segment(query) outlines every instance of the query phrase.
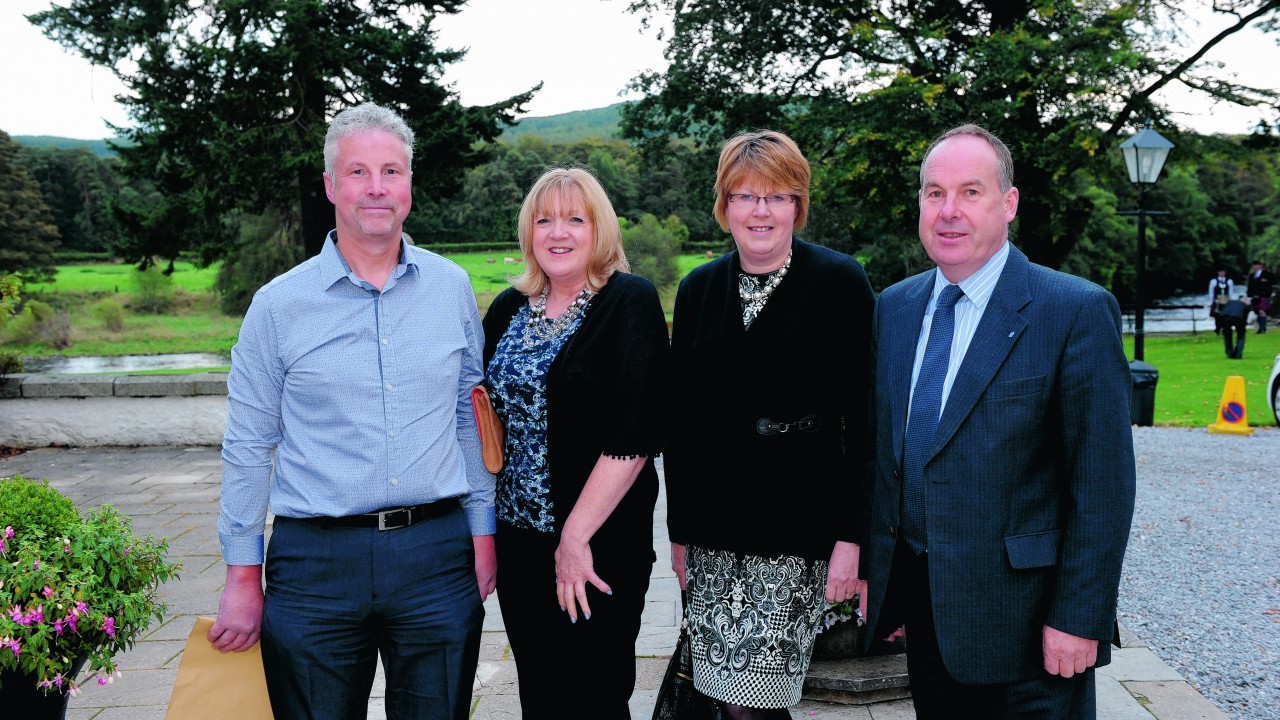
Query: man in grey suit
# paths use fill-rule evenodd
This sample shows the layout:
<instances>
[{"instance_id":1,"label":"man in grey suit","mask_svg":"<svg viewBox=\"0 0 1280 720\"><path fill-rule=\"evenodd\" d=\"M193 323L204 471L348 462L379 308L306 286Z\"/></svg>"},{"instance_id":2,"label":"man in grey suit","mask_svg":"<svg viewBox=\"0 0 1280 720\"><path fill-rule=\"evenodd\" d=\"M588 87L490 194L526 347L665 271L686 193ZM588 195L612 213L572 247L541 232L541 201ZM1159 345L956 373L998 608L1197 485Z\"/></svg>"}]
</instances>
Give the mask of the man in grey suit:
<instances>
[{"instance_id":1,"label":"man in grey suit","mask_svg":"<svg viewBox=\"0 0 1280 720\"><path fill-rule=\"evenodd\" d=\"M879 298L875 314L876 370L876 468L862 556L862 577L867 581L868 623L877 638L905 622L912 693L919 718L952 717L962 707L969 716L988 718L1094 718L1093 668L1109 663L1109 641L1114 638L1118 587L1134 502L1135 470L1129 415L1131 380L1122 344L1119 308L1112 294L1089 282L1033 264L1007 240L1019 201L1009 149L985 128L967 124L943 134L929 148L920 169L919 235L936 268L887 288Z\"/></svg>"}]
</instances>

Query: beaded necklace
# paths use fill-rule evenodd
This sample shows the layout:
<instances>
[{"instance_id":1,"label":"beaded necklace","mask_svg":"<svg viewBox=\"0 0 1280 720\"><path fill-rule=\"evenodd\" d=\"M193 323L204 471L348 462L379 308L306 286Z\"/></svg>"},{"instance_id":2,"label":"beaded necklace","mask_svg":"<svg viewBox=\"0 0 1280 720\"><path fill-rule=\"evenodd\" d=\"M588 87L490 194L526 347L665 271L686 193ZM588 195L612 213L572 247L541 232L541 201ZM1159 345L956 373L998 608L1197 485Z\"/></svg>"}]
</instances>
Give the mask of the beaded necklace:
<instances>
[{"instance_id":1,"label":"beaded necklace","mask_svg":"<svg viewBox=\"0 0 1280 720\"><path fill-rule=\"evenodd\" d=\"M541 343L547 342L559 336L583 311L595 293L584 287L566 309L554 319L548 320L546 316L546 303L550 285L544 287L540 295L531 308L529 318L523 330L522 339L524 347L529 348Z\"/></svg>"},{"instance_id":2,"label":"beaded necklace","mask_svg":"<svg viewBox=\"0 0 1280 720\"><path fill-rule=\"evenodd\" d=\"M784 264L777 270L767 276L763 283L756 277L744 273L740 274L738 290L743 309L743 318L744 328L749 328L764 306L771 294L781 282L788 272L792 256L789 252Z\"/></svg>"}]
</instances>

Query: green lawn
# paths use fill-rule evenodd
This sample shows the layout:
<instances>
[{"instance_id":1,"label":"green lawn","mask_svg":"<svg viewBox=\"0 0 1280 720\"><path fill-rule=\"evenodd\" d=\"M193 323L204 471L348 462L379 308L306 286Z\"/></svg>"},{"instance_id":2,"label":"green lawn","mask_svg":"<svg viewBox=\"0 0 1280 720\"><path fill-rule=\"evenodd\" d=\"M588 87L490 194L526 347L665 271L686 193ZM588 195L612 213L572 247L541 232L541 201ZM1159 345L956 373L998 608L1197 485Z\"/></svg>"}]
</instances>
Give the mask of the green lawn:
<instances>
[{"instance_id":1,"label":"green lawn","mask_svg":"<svg viewBox=\"0 0 1280 720\"><path fill-rule=\"evenodd\" d=\"M60 267L55 283L28 287L61 298L57 305L71 313L73 346L58 352L42 345L0 345L28 357L55 355L65 356L151 354L187 352L229 353L239 330L240 318L221 315L211 289L217 268L197 269L189 263L177 263L174 279L181 292L173 314L157 316L128 314L123 332L111 333L87 311L96 298L118 295L123 302L132 286L129 276L131 265L77 265ZM1266 385L1274 356L1280 352L1280 330L1264 335L1248 334L1244 360L1227 360L1220 337L1205 329L1196 334L1150 335L1146 340L1145 359L1159 371L1155 402L1155 424L1203 427L1214 421L1227 376L1238 375L1245 377L1247 407L1252 425L1273 425ZM508 285L507 277L524 269L517 251L446 255L469 272L482 314L494 296ZM678 260L681 275L710 260L704 255L682 255ZM663 303L669 318L676 291L672 288L663 293ZM1132 358L1132 337L1125 337L1126 353Z\"/></svg>"},{"instance_id":2,"label":"green lawn","mask_svg":"<svg viewBox=\"0 0 1280 720\"><path fill-rule=\"evenodd\" d=\"M1248 420L1250 425L1275 425L1270 409L1267 384L1274 357L1280 352L1280 329L1260 336L1251 329L1247 337L1243 360L1231 360L1226 358L1222 339L1209 329L1194 335L1188 334L1147 336L1143 360L1156 368L1158 376L1155 398L1154 422L1158 425L1202 427L1216 421L1218 409L1228 375L1239 375L1245 379ZM1133 337L1125 336L1125 346L1129 359L1133 358Z\"/></svg>"}]
</instances>

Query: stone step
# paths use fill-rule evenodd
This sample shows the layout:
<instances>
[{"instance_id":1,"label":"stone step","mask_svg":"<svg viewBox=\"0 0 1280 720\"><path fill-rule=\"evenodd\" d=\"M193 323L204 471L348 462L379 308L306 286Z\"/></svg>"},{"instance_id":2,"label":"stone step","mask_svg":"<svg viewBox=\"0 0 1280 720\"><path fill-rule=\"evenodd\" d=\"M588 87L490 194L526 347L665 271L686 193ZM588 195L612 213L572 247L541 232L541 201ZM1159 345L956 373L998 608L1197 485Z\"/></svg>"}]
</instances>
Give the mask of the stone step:
<instances>
[{"instance_id":1,"label":"stone step","mask_svg":"<svg viewBox=\"0 0 1280 720\"><path fill-rule=\"evenodd\" d=\"M866 705L911 697L905 653L891 654L849 659L827 660L813 660L809 667L803 692L803 698L819 701L855 705Z\"/></svg>"}]
</instances>

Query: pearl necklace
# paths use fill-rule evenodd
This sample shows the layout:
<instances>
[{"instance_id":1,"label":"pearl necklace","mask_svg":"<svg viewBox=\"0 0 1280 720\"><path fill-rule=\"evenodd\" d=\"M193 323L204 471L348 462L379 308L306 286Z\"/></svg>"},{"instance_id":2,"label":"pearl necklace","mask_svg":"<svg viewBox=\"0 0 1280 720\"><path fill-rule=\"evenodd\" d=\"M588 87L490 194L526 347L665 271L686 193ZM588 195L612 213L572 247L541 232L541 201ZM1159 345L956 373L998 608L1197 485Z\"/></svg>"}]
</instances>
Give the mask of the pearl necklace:
<instances>
[{"instance_id":1,"label":"pearl necklace","mask_svg":"<svg viewBox=\"0 0 1280 720\"><path fill-rule=\"evenodd\" d=\"M524 347L528 348L551 340L559 336L576 318L580 316L595 293L584 287L566 309L554 319L548 320L546 316L546 305L550 285L544 287L540 295L531 308L529 318L524 328L522 339Z\"/></svg>"},{"instance_id":2,"label":"pearl necklace","mask_svg":"<svg viewBox=\"0 0 1280 720\"><path fill-rule=\"evenodd\" d=\"M762 305L781 282L788 272L792 256L789 252L784 264L776 271L769 275L762 287L758 279L744 273L740 276L739 293L741 301L746 304Z\"/></svg>"}]
</instances>

